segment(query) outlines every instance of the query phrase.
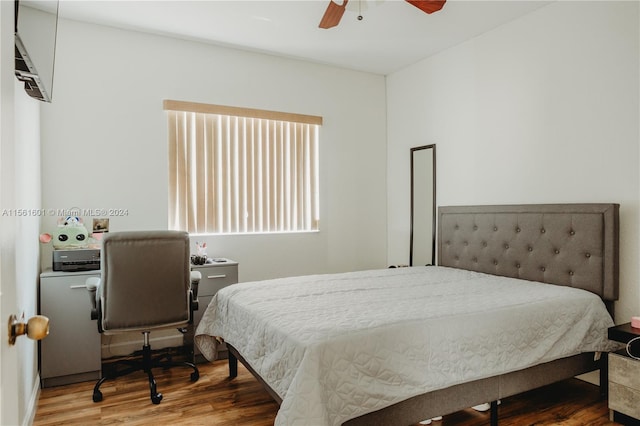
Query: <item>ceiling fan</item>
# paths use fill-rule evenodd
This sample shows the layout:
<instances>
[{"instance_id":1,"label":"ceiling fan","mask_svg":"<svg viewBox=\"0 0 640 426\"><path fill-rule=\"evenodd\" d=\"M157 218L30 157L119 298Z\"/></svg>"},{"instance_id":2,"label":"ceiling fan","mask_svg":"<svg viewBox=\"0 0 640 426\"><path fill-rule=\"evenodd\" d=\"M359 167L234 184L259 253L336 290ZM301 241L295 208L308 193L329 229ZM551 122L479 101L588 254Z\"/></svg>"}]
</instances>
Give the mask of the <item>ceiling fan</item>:
<instances>
[{"instance_id":1,"label":"ceiling fan","mask_svg":"<svg viewBox=\"0 0 640 426\"><path fill-rule=\"evenodd\" d=\"M344 0L341 6L332 0L331 0L319 25L319 28L328 29L338 25L344 13L349 0ZM440 10L445 5L446 0L404 0L428 14L430 14Z\"/></svg>"}]
</instances>

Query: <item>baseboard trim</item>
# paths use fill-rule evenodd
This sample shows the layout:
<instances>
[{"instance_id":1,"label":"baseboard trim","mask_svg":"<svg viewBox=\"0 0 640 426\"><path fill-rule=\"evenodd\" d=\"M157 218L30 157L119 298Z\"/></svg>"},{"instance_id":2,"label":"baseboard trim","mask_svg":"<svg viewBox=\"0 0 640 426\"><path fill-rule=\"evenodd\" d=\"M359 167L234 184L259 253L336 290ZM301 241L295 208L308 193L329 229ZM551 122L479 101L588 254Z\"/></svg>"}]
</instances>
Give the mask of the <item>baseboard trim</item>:
<instances>
[{"instance_id":1,"label":"baseboard trim","mask_svg":"<svg viewBox=\"0 0 640 426\"><path fill-rule=\"evenodd\" d=\"M34 382L32 392L25 410L25 415L24 419L23 426L28 426L32 425L35 419L37 408L39 398L41 389L40 386L40 376L38 372L36 375L36 379Z\"/></svg>"}]
</instances>

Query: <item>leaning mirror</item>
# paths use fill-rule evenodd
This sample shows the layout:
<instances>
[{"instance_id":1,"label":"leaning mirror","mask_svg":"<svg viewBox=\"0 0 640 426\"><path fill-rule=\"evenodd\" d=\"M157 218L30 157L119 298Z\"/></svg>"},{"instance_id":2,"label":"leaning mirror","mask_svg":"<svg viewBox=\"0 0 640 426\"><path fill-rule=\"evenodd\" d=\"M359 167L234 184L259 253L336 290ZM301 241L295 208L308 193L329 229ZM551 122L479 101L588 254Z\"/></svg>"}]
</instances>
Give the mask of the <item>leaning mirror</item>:
<instances>
[{"instance_id":1,"label":"leaning mirror","mask_svg":"<svg viewBox=\"0 0 640 426\"><path fill-rule=\"evenodd\" d=\"M436 197L436 148L433 144L411 148L411 219L410 242L410 257L409 262L410 266L419 265L435 265L435 251Z\"/></svg>"}]
</instances>

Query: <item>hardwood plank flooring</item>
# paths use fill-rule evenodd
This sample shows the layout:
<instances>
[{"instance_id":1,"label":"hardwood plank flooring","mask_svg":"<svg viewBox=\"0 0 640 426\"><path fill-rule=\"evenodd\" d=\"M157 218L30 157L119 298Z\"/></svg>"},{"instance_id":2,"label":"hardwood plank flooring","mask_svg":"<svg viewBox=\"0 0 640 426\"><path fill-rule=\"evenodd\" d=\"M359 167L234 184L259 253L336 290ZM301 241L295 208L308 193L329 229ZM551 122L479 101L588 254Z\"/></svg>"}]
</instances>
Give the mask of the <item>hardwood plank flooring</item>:
<instances>
[{"instance_id":1,"label":"hardwood plank flooring","mask_svg":"<svg viewBox=\"0 0 640 426\"><path fill-rule=\"evenodd\" d=\"M238 377L232 380L227 379L227 361L218 361L211 364L199 364L200 378L195 384L189 381L189 369L174 368L166 371L154 370L159 391L165 396L159 406L150 403L148 383L143 373L136 373L107 382L101 387L104 398L102 402L95 403L91 400L94 381L42 389L33 426L69 425L212 425L221 426L232 425L265 426L273 425L278 406L250 373L240 364ZM585 425L601 426L618 424L609 421L606 399L600 397L598 387L576 379L571 379L503 400L499 408L500 426ZM445 416L442 421L434 421L432 426L481 426L489 424L489 414L468 409Z\"/></svg>"}]
</instances>

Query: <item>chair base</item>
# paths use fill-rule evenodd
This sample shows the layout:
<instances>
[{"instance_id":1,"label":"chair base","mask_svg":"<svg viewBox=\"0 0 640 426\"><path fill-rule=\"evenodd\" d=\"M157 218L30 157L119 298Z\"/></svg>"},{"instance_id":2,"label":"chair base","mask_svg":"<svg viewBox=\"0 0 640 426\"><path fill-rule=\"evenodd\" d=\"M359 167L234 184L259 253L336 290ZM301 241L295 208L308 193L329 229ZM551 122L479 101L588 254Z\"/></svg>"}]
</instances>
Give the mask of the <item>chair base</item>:
<instances>
[{"instance_id":1,"label":"chair base","mask_svg":"<svg viewBox=\"0 0 640 426\"><path fill-rule=\"evenodd\" d=\"M143 371L147 374L150 388L150 398L153 404L159 404L163 398L162 394L157 392L157 387L155 379L152 372L153 368L188 367L194 370L190 375L190 379L193 383L199 379L199 372L195 364L190 362L172 362L170 354L164 353L154 357L149 344L145 343L142 350L142 360L133 360L129 359L116 361L113 370L104 375L94 386L93 395L93 402L101 402L103 398L102 392L98 388L107 380L124 376L137 371ZM117 365L123 365L127 367L118 372Z\"/></svg>"}]
</instances>

